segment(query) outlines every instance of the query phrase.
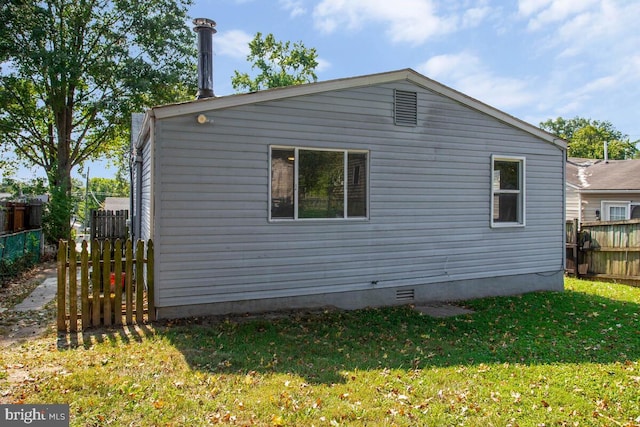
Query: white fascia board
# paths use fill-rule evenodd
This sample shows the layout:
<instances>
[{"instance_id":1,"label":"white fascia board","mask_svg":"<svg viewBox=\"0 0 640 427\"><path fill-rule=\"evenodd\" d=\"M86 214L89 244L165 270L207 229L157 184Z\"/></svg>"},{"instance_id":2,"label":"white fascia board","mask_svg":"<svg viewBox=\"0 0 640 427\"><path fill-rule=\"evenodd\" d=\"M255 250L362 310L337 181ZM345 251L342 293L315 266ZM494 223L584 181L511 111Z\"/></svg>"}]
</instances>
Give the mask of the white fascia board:
<instances>
[{"instance_id":1,"label":"white fascia board","mask_svg":"<svg viewBox=\"0 0 640 427\"><path fill-rule=\"evenodd\" d=\"M144 146L149 138L150 131L151 125L153 122L153 111L148 109L145 113L141 127L134 144L134 148L138 149Z\"/></svg>"},{"instance_id":2,"label":"white fascia board","mask_svg":"<svg viewBox=\"0 0 640 427\"><path fill-rule=\"evenodd\" d=\"M568 182L567 181L566 186L575 190L579 190L582 188L574 184Z\"/></svg>"},{"instance_id":3,"label":"white fascia board","mask_svg":"<svg viewBox=\"0 0 640 427\"><path fill-rule=\"evenodd\" d=\"M582 194L640 194L640 189L625 189L627 190L622 189L618 190L612 189L608 190L588 189L579 189L578 192Z\"/></svg>"}]
</instances>

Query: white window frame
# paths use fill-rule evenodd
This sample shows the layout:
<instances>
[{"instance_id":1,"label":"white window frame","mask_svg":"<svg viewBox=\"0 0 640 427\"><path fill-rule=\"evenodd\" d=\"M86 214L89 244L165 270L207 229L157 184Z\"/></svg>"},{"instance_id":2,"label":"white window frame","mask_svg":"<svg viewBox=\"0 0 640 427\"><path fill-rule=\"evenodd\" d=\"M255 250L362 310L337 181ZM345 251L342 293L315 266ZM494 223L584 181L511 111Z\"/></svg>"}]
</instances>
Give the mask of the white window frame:
<instances>
[{"instance_id":1,"label":"white window frame","mask_svg":"<svg viewBox=\"0 0 640 427\"><path fill-rule=\"evenodd\" d=\"M270 222L312 221L358 221L369 220L370 210L370 150L344 149L332 149L312 147L271 145L269 146L268 191L268 217ZM294 161L294 186L293 190L294 202L294 213L293 218L272 217L272 213L271 209L272 203L272 151L275 150L293 150L295 159L299 159L299 151L311 151L342 152L344 169L343 178L343 195L344 199L343 204L344 208L343 217L335 218L298 218L299 176L299 161ZM366 154L366 163L365 174L366 190L365 194L366 216L348 217L348 188L350 177L348 173L348 155L353 153L360 154Z\"/></svg>"},{"instance_id":2,"label":"white window frame","mask_svg":"<svg viewBox=\"0 0 640 427\"><path fill-rule=\"evenodd\" d=\"M610 208L614 207L621 208L625 208L625 218L619 220L626 220L630 219L631 213L631 206L636 204L629 201L622 201L606 200L602 200L601 203L601 215L602 221L612 221L610 218Z\"/></svg>"},{"instance_id":3,"label":"white window frame","mask_svg":"<svg viewBox=\"0 0 640 427\"><path fill-rule=\"evenodd\" d=\"M490 203L490 224L491 228L503 228L526 227L526 158L519 156L497 155L491 155L490 174L490 186L491 190ZM520 188L516 190L496 190L494 187L494 167L496 161L502 161L519 163L519 176ZM494 221L494 202L496 194L518 194L518 208L517 216L518 220L515 222L500 222Z\"/></svg>"}]
</instances>

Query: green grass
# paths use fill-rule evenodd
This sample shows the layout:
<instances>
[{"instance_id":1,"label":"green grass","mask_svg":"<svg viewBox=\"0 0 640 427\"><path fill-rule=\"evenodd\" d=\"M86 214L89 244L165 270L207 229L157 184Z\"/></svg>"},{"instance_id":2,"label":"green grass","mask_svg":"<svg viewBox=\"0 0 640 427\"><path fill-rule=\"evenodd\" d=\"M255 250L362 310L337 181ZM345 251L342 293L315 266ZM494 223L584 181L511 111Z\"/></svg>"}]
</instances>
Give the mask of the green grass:
<instances>
[{"instance_id":1,"label":"green grass","mask_svg":"<svg viewBox=\"0 0 640 427\"><path fill-rule=\"evenodd\" d=\"M433 319L406 307L341 312L335 311L302 313L275 318L192 319L122 330L88 332L78 338L66 335L56 343L53 335L3 352L1 363L7 370L0 377L1 402L71 403L72 425L183 425L336 426L340 425L597 426L640 426L640 288L567 279L565 293L543 293L469 301L463 304L476 313L447 319Z\"/></svg>"}]
</instances>

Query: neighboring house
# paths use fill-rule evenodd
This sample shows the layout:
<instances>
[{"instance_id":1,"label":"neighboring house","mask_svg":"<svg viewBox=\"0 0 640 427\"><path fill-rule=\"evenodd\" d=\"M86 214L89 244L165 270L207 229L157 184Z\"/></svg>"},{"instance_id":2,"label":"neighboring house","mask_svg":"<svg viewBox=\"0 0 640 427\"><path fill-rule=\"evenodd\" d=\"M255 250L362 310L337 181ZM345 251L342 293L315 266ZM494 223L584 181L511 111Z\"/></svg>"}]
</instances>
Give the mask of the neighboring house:
<instances>
[{"instance_id":1,"label":"neighboring house","mask_svg":"<svg viewBox=\"0 0 640 427\"><path fill-rule=\"evenodd\" d=\"M563 288L564 228L565 143L552 135L409 69L155 107L146 113L136 143L132 193L134 237L155 241L155 304L160 318L292 308L334 306L345 308L456 300Z\"/></svg>"},{"instance_id":2,"label":"neighboring house","mask_svg":"<svg viewBox=\"0 0 640 427\"><path fill-rule=\"evenodd\" d=\"M120 211L124 210L129 211L130 209L130 198L126 197L106 197L103 204L103 209L109 211Z\"/></svg>"},{"instance_id":3,"label":"neighboring house","mask_svg":"<svg viewBox=\"0 0 640 427\"><path fill-rule=\"evenodd\" d=\"M640 218L640 160L600 160L577 158L568 158L566 169L567 178L566 191L566 220L578 219L580 223L586 222L624 220Z\"/></svg>"}]
</instances>

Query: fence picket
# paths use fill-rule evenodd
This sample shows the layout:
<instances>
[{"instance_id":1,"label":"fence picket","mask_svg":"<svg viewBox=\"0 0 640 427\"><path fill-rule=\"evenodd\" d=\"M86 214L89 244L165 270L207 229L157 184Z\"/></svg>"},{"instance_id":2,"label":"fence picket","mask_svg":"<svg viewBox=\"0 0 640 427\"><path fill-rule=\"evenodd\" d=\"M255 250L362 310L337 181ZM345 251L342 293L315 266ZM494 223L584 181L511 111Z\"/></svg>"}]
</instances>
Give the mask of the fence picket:
<instances>
[{"instance_id":1,"label":"fence picket","mask_svg":"<svg viewBox=\"0 0 640 427\"><path fill-rule=\"evenodd\" d=\"M89 309L89 267L88 242L83 240L81 254L81 288L81 328L84 330L90 326Z\"/></svg>"},{"instance_id":2,"label":"fence picket","mask_svg":"<svg viewBox=\"0 0 640 427\"><path fill-rule=\"evenodd\" d=\"M156 320L155 313L154 271L154 250L153 241L150 240L148 243L147 252L147 288L148 290L147 295L148 317L150 321Z\"/></svg>"},{"instance_id":3,"label":"fence picket","mask_svg":"<svg viewBox=\"0 0 640 427\"><path fill-rule=\"evenodd\" d=\"M110 326L112 317L111 302L111 288L110 284L111 278L111 245L110 240L105 240L103 246L103 261L101 265L102 269L102 285L103 297L102 304L104 308L103 313L103 324L106 326Z\"/></svg>"},{"instance_id":4,"label":"fence picket","mask_svg":"<svg viewBox=\"0 0 640 427\"><path fill-rule=\"evenodd\" d=\"M126 281L125 285L126 301L126 323L131 324L133 320L133 296L132 292L133 280L133 258L132 241L127 239L126 244L126 262L125 266L126 272L125 271Z\"/></svg>"},{"instance_id":5,"label":"fence picket","mask_svg":"<svg viewBox=\"0 0 640 427\"><path fill-rule=\"evenodd\" d=\"M115 325L122 325L122 243L120 239L116 239L114 247L114 303Z\"/></svg>"},{"instance_id":6,"label":"fence picket","mask_svg":"<svg viewBox=\"0 0 640 427\"><path fill-rule=\"evenodd\" d=\"M66 242L61 242L58 249L58 263L57 280L58 278L57 289L58 296L57 305L57 324L58 330L66 330L66 312L65 308L66 298L66 276L67 246Z\"/></svg>"},{"instance_id":7,"label":"fence picket","mask_svg":"<svg viewBox=\"0 0 640 427\"><path fill-rule=\"evenodd\" d=\"M100 246L97 240L92 240L91 244L92 264L91 284L92 290L92 297L90 305L90 310L92 313L92 326L100 326L100 306L99 302L100 298L100 261L101 255L100 250Z\"/></svg>"},{"instance_id":8,"label":"fence picket","mask_svg":"<svg viewBox=\"0 0 640 427\"><path fill-rule=\"evenodd\" d=\"M155 307L153 303L153 244L149 240L145 254L145 242L137 240L134 254L133 242L128 239L124 242L125 253L123 257L123 242L117 239L113 245L113 256L111 242L104 240L102 251L99 240L83 241L80 253L76 251L74 242L71 247L67 241L60 241L58 255L58 303L57 324L58 330L77 331L79 316L81 321L81 328L84 330L92 326L122 325L124 308L124 323L128 324L145 322L145 314L147 320L155 320ZM79 268L80 300L81 313L78 313L78 270ZM88 250L91 244L91 256ZM148 307L145 312L145 301ZM123 292L125 301L123 306Z\"/></svg>"},{"instance_id":9,"label":"fence picket","mask_svg":"<svg viewBox=\"0 0 640 427\"><path fill-rule=\"evenodd\" d=\"M74 242L69 243L69 268L68 272L69 278L69 319L70 325L69 329L73 332L77 331L77 316L78 312L77 293L77 257L76 248Z\"/></svg>"},{"instance_id":10,"label":"fence picket","mask_svg":"<svg viewBox=\"0 0 640 427\"><path fill-rule=\"evenodd\" d=\"M135 302L136 310L136 322L142 322L144 311L143 313L144 287L144 265L143 261L144 257L144 242L138 239L136 250L136 304Z\"/></svg>"}]
</instances>

